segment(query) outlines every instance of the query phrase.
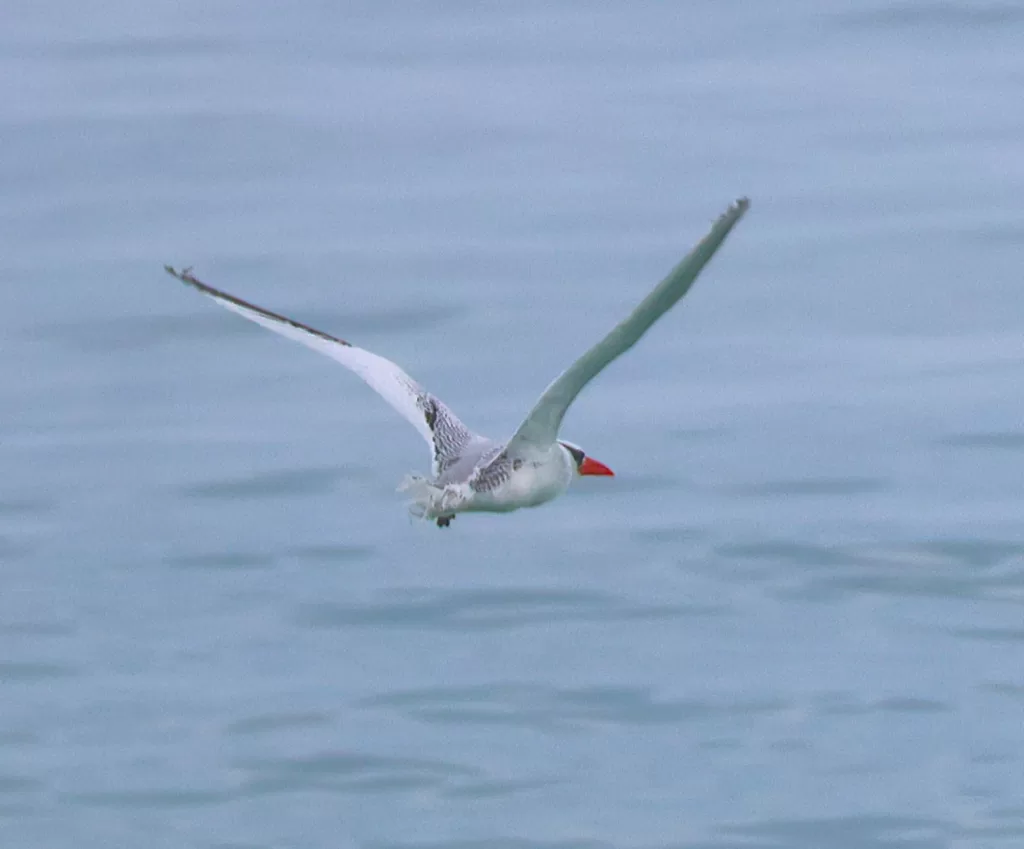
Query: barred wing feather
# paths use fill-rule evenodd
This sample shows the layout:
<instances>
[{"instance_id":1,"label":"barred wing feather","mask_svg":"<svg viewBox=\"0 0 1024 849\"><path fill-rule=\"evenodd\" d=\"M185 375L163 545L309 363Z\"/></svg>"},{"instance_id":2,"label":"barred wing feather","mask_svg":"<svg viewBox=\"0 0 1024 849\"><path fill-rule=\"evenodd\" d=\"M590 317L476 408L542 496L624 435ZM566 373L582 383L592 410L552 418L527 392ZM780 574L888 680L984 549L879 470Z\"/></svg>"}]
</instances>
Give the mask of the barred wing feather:
<instances>
[{"instance_id":1,"label":"barred wing feather","mask_svg":"<svg viewBox=\"0 0 1024 849\"><path fill-rule=\"evenodd\" d=\"M198 280L189 269L179 271L167 265L167 272L214 300L222 306L266 328L328 356L354 372L418 430L430 446L435 476L439 474L474 436L448 407L422 387L393 362L321 331L228 294Z\"/></svg>"}]
</instances>

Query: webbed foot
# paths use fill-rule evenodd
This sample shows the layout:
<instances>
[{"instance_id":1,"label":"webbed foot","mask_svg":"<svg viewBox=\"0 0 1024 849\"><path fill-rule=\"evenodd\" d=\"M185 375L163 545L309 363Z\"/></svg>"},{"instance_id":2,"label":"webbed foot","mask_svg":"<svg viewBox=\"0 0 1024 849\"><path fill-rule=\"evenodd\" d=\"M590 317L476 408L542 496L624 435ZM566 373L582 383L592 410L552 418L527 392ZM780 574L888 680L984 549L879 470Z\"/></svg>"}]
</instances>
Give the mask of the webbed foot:
<instances>
[{"instance_id":1,"label":"webbed foot","mask_svg":"<svg viewBox=\"0 0 1024 849\"><path fill-rule=\"evenodd\" d=\"M454 515L448 515L448 516L437 517L436 523L439 528L444 528L448 527L454 518Z\"/></svg>"}]
</instances>

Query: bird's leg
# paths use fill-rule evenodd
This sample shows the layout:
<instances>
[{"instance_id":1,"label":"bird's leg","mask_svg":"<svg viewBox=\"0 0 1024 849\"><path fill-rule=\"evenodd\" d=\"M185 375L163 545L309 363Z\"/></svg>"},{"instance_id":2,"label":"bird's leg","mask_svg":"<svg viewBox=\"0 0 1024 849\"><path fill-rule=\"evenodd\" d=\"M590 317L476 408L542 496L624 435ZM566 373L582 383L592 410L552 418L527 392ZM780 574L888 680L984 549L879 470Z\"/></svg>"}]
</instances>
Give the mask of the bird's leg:
<instances>
[{"instance_id":1,"label":"bird's leg","mask_svg":"<svg viewBox=\"0 0 1024 849\"><path fill-rule=\"evenodd\" d=\"M439 528L444 528L448 527L454 518L454 515L446 515L448 516L437 517L436 523Z\"/></svg>"}]
</instances>

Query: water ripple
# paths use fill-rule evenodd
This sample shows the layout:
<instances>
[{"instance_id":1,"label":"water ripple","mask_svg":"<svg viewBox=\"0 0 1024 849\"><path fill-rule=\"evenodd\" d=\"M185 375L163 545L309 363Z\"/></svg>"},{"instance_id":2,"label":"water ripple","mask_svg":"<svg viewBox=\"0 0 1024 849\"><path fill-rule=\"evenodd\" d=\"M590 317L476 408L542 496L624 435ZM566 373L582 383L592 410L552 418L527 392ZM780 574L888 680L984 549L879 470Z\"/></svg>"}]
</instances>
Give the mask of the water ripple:
<instances>
[{"instance_id":1,"label":"water ripple","mask_svg":"<svg viewBox=\"0 0 1024 849\"><path fill-rule=\"evenodd\" d=\"M164 809L187 808L220 804L233 798L233 794L220 791L209 791L180 788L167 789L87 792L67 794L62 797L71 802L90 807L108 807L118 809Z\"/></svg>"},{"instance_id":2,"label":"water ripple","mask_svg":"<svg viewBox=\"0 0 1024 849\"><path fill-rule=\"evenodd\" d=\"M9 538L0 536L0 557L9 562L22 559L34 551L33 547L19 543L11 542Z\"/></svg>"},{"instance_id":3,"label":"water ripple","mask_svg":"<svg viewBox=\"0 0 1024 849\"><path fill-rule=\"evenodd\" d=\"M993 642L1024 642L1024 628L969 627L965 628L952 629L948 632L956 636Z\"/></svg>"},{"instance_id":4,"label":"water ripple","mask_svg":"<svg viewBox=\"0 0 1024 849\"><path fill-rule=\"evenodd\" d=\"M853 565L863 562L856 553L846 551L835 546L815 544L784 540L766 540L750 543L727 544L716 548L716 554L729 559L735 558L761 560L786 563L800 566L823 567L846 565Z\"/></svg>"},{"instance_id":5,"label":"water ripple","mask_svg":"<svg viewBox=\"0 0 1024 849\"><path fill-rule=\"evenodd\" d=\"M815 700L814 712L821 716L854 716L875 713L922 714L951 712L953 708L948 704L936 700L909 696L896 696L875 700L858 699L853 693L834 693L823 695Z\"/></svg>"},{"instance_id":6,"label":"water ripple","mask_svg":"<svg viewBox=\"0 0 1024 849\"><path fill-rule=\"evenodd\" d=\"M41 789L44 785L41 781L37 779L19 775L0 775L0 794L17 794L34 792Z\"/></svg>"},{"instance_id":7,"label":"water ripple","mask_svg":"<svg viewBox=\"0 0 1024 849\"><path fill-rule=\"evenodd\" d=\"M300 560L322 562L344 562L364 560L370 557L375 553L376 549L371 546L335 544L331 545L304 546L291 549L289 553Z\"/></svg>"},{"instance_id":8,"label":"water ripple","mask_svg":"<svg viewBox=\"0 0 1024 849\"><path fill-rule=\"evenodd\" d=\"M495 798L547 788L562 783L559 779L525 779L521 780L487 780L472 782L466 782L446 790L443 795L449 798L480 799Z\"/></svg>"},{"instance_id":9,"label":"water ripple","mask_svg":"<svg viewBox=\"0 0 1024 849\"><path fill-rule=\"evenodd\" d=\"M127 38L93 39L79 39L36 46L34 50L71 60L100 61L116 60L127 62L145 62L151 59L167 57L178 58L184 57L195 58L207 55L222 55L229 43L203 36L185 37L164 37L140 36Z\"/></svg>"},{"instance_id":10,"label":"water ripple","mask_svg":"<svg viewBox=\"0 0 1024 849\"><path fill-rule=\"evenodd\" d=\"M993 431L956 434L942 439L941 444L954 447L989 449L1004 451L1024 451L1024 432L1018 431Z\"/></svg>"},{"instance_id":11,"label":"water ripple","mask_svg":"<svg viewBox=\"0 0 1024 849\"><path fill-rule=\"evenodd\" d=\"M729 826L722 829L722 833L740 836L751 841L741 844L750 849L883 849L938 849L946 844L948 825L940 820L897 816L867 815L830 818L791 820L772 820L746 825Z\"/></svg>"},{"instance_id":12,"label":"water ripple","mask_svg":"<svg viewBox=\"0 0 1024 849\"><path fill-rule=\"evenodd\" d=\"M728 491L735 495L755 497L772 496L812 497L857 495L878 493L889 488L889 482L881 478L859 477L827 478L823 477L772 481L747 486L731 487Z\"/></svg>"},{"instance_id":13,"label":"water ripple","mask_svg":"<svg viewBox=\"0 0 1024 849\"><path fill-rule=\"evenodd\" d=\"M276 562L276 558L272 556L253 552L236 552L226 551L192 555L179 555L166 558L164 562L170 567L180 569L215 570L260 569L272 567Z\"/></svg>"},{"instance_id":14,"label":"water ripple","mask_svg":"<svg viewBox=\"0 0 1024 849\"><path fill-rule=\"evenodd\" d=\"M0 661L0 682L34 682L69 677L75 674L76 670L71 666L57 663L24 661Z\"/></svg>"},{"instance_id":15,"label":"water ripple","mask_svg":"<svg viewBox=\"0 0 1024 849\"><path fill-rule=\"evenodd\" d=\"M40 515L52 512L57 506L56 501L43 499L0 499L0 516Z\"/></svg>"},{"instance_id":16,"label":"water ripple","mask_svg":"<svg viewBox=\"0 0 1024 849\"><path fill-rule=\"evenodd\" d=\"M269 733L296 728L305 728L325 725L331 723L331 718L327 715L319 713L286 713L262 714L244 718L229 723L225 728L225 733L235 735L249 735Z\"/></svg>"},{"instance_id":17,"label":"water ripple","mask_svg":"<svg viewBox=\"0 0 1024 849\"><path fill-rule=\"evenodd\" d=\"M243 784L243 790L248 794L272 794L314 790L357 793L442 788L454 781L479 778L481 774L478 769L438 760L380 756L349 752L326 752L303 757L239 760L234 766L250 774Z\"/></svg>"},{"instance_id":18,"label":"water ripple","mask_svg":"<svg viewBox=\"0 0 1024 849\"><path fill-rule=\"evenodd\" d=\"M795 568L798 581L778 590L779 595L792 599L827 601L852 593L926 597L1016 599L1024 592L1024 543L998 539L961 538L957 539L929 539L905 546L882 547L872 544L823 545L792 540L771 539L727 544L716 549L717 555L730 561L755 561L766 566L773 564L784 569L778 576L792 579ZM732 573L744 572L734 566Z\"/></svg>"},{"instance_id":19,"label":"water ripple","mask_svg":"<svg viewBox=\"0 0 1024 849\"><path fill-rule=\"evenodd\" d=\"M563 689L534 685L502 684L461 688L431 688L397 691L362 700L361 706L395 708L411 718L428 723L464 725L473 724L527 727L545 731L581 727L592 724L632 725L636 726L676 724L716 717L745 717L782 711L788 706L784 701L771 699L752 699L736 701L686 700L666 700L655 698L648 689L628 687L598 687Z\"/></svg>"},{"instance_id":20,"label":"water ripple","mask_svg":"<svg viewBox=\"0 0 1024 849\"><path fill-rule=\"evenodd\" d=\"M302 495L318 495L329 491L338 480L352 476L353 468L307 468L255 474L187 486L182 491L185 496L223 500L276 498L281 496Z\"/></svg>"},{"instance_id":21,"label":"water ripple","mask_svg":"<svg viewBox=\"0 0 1024 849\"><path fill-rule=\"evenodd\" d=\"M652 620L718 613L718 608L689 605L656 605L628 602L603 593L556 589L509 588L499 589L434 591L424 590L413 598L356 604L324 603L311 604L301 607L296 617L301 624L316 628L376 627L464 631L495 629L565 621L604 622L623 620Z\"/></svg>"},{"instance_id":22,"label":"water ripple","mask_svg":"<svg viewBox=\"0 0 1024 849\"><path fill-rule=\"evenodd\" d=\"M397 843L391 842L374 842L365 844L366 849L613 849L613 844L602 841L587 839L549 840L534 840L522 838L510 838L495 837L476 840L436 841L421 841ZM689 849L684 846L677 846L677 849Z\"/></svg>"},{"instance_id":23,"label":"water ripple","mask_svg":"<svg viewBox=\"0 0 1024 849\"><path fill-rule=\"evenodd\" d=\"M894 27L927 29L942 28L973 31L986 27L999 27L1011 25L1024 19L1024 11L1016 4L994 2L984 3L931 2L927 3L889 3L877 9L860 11L836 17L845 26L892 31Z\"/></svg>"},{"instance_id":24,"label":"water ripple","mask_svg":"<svg viewBox=\"0 0 1024 849\"><path fill-rule=\"evenodd\" d=\"M20 621L0 624L0 634L15 636L56 637L69 636L75 633L76 629L75 625L66 622L46 621Z\"/></svg>"},{"instance_id":25,"label":"water ripple","mask_svg":"<svg viewBox=\"0 0 1024 849\"><path fill-rule=\"evenodd\" d=\"M8 731L0 731L0 747L15 747L38 744L42 741L39 735L30 732Z\"/></svg>"},{"instance_id":26,"label":"water ripple","mask_svg":"<svg viewBox=\"0 0 1024 849\"><path fill-rule=\"evenodd\" d=\"M984 684L984 689L994 693L1014 698L1024 699L1024 685L1006 681L991 681Z\"/></svg>"}]
</instances>

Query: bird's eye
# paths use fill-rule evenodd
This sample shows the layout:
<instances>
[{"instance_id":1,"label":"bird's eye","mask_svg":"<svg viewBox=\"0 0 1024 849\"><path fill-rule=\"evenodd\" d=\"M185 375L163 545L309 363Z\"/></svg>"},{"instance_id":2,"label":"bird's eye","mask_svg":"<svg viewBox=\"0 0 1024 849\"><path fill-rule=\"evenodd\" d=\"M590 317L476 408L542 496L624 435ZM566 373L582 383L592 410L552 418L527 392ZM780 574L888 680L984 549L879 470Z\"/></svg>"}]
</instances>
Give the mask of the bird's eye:
<instances>
[{"instance_id":1,"label":"bird's eye","mask_svg":"<svg viewBox=\"0 0 1024 849\"><path fill-rule=\"evenodd\" d=\"M584 452L580 449L574 446L563 443L561 444L569 451L578 467L584 462L585 456Z\"/></svg>"}]
</instances>

